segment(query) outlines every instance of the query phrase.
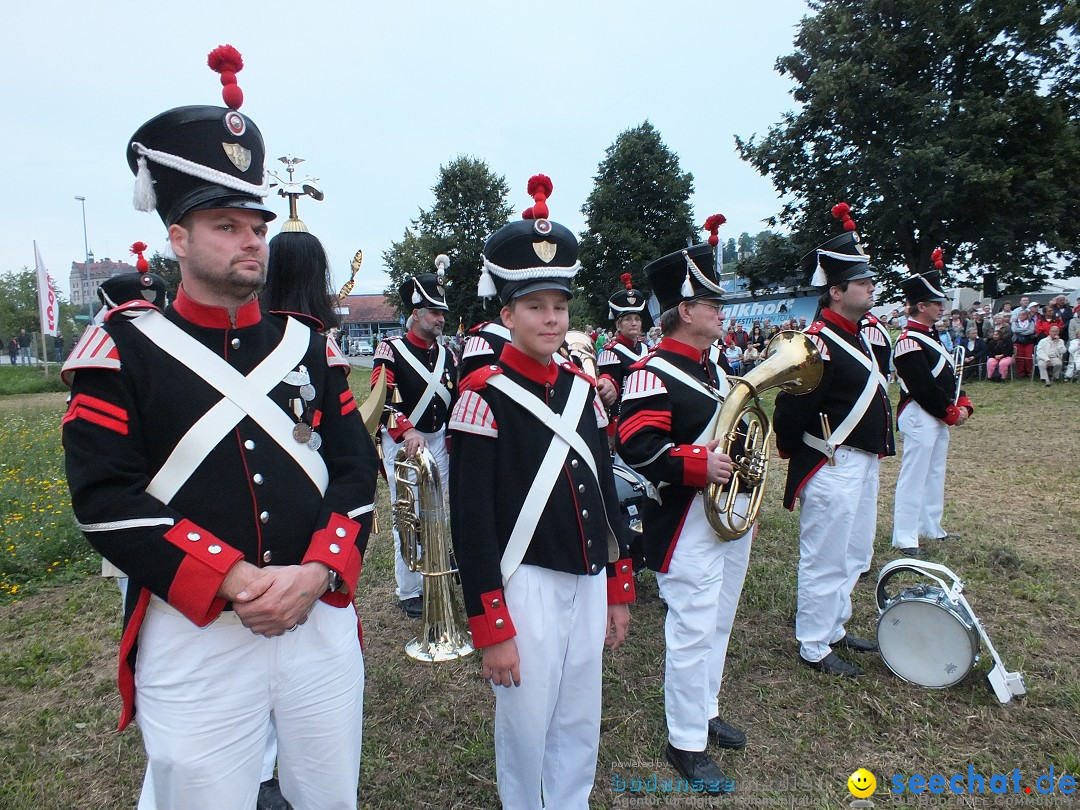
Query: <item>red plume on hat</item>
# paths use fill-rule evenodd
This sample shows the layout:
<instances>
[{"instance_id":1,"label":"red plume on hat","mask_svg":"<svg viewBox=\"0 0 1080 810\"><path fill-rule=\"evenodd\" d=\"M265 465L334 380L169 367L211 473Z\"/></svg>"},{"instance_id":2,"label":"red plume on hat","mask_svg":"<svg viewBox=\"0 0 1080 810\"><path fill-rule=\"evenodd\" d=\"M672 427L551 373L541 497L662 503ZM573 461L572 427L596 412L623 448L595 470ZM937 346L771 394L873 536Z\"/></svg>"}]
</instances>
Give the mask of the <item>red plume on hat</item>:
<instances>
[{"instance_id":1,"label":"red plume on hat","mask_svg":"<svg viewBox=\"0 0 1080 810\"><path fill-rule=\"evenodd\" d=\"M721 214L713 214L706 219L704 225L704 229L709 232L708 243L713 247L717 246L719 242L718 231L719 227L726 222L726 217Z\"/></svg>"},{"instance_id":2,"label":"red plume on hat","mask_svg":"<svg viewBox=\"0 0 1080 810\"><path fill-rule=\"evenodd\" d=\"M220 75L223 87L222 96L226 105L235 110L239 110L243 102L243 93L237 82L236 75L243 67L243 60L241 55L232 45L221 45L209 53L207 61L209 67Z\"/></svg>"},{"instance_id":3,"label":"red plume on hat","mask_svg":"<svg viewBox=\"0 0 1080 810\"><path fill-rule=\"evenodd\" d=\"M938 247L931 253L931 260L934 268L940 270L944 268L945 264L943 258L943 252L942 248Z\"/></svg>"},{"instance_id":4,"label":"red plume on hat","mask_svg":"<svg viewBox=\"0 0 1080 810\"><path fill-rule=\"evenodd\" d=\"M856 224L850 215L850 207L848 203L844 202L840 202L832 207L831 212L833 217L841 220L843 227L845 231L852 231L856 230Z\"/></svg>"},{"instance_id":5,"label":"red plume on hat","mask_svg":"<svg viewBox=\"0 0 1080 810\"><path fill-rule=\"evenodd\" d=\"M550 178L543 174L536 174L529 179L527 187L527 193L534 198L534 205L524 211L522 215L523 219L546 219L550 216L546 200L553 192L553 184Z\"/></svg>"},{"instance_id":6,"label":"red plume on hat","mask_svg":"<svg viewBox=\"0 0 1080 810\"><path fill-rule=\"evenodd\" d=\"M149 268L149 264L143 254L148 248L147 244L138 240L130 246L130 252L137 257L136 268L141 273L147 272Z\"/></svg>"},{"instance_id":7,"label":"red plume on hat","mask_svg":"<svg viewBox=\"0 0 1080 810\"><path fill-rule=\"evenodd\" d=\"M630 273L625 273L620 276L620 280L622 281L628 291L633 288L632 277Z\"/></svg>"}]
</instances>

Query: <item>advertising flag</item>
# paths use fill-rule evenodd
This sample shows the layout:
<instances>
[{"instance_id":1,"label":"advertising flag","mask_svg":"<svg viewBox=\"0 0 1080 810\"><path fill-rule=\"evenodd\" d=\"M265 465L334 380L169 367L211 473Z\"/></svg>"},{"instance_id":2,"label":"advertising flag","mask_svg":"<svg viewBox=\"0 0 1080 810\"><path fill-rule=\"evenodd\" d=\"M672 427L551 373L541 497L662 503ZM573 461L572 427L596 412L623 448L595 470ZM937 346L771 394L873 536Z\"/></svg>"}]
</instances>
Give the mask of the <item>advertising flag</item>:
<instances>
[{"instance_id":1,"label":"advertising flag","mask_svg":"<svg viewBox=\"0 0 1080 810\"><path fill-rule=\"evenodd\" d=\"M34 244L41 329L42 335L56 336L58 332L59 307L53 282L50 277L35 240Z\"/></svg>"}]
</instances>

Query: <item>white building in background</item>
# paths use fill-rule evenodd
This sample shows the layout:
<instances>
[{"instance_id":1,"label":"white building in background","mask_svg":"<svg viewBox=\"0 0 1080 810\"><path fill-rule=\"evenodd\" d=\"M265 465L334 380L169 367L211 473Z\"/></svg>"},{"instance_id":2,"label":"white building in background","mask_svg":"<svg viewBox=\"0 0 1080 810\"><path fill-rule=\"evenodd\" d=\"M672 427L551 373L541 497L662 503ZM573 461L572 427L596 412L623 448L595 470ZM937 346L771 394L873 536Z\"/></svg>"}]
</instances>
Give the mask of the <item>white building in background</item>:
<instances>
[{"instance_id":1,"label":"white building in background","mask_svg":"<svg viewBox=\"0 0 1080 810\"><path fill-rule=\"evenodd\" d=\"M136 272L136 267L125 262L112 260L107 258L95 262L92 257L90 262L72 262L69 280L70 294L70 303L78 310L85 309L88 303L93 303L95 310L98 303L97 290L102 282L114 276L125 273Z\"/></svg>"}]
</instances>

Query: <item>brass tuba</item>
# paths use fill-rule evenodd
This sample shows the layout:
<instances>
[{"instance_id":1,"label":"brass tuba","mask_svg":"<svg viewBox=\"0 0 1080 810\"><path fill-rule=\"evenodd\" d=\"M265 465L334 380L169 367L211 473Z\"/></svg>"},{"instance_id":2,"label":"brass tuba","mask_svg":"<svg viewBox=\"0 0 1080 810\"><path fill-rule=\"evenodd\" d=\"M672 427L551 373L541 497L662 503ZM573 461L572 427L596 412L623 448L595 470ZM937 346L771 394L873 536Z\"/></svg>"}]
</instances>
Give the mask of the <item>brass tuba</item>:
<instances>
[{"instance_id":1,"label":"brass tuba","mask_svg":"<svg viewBox=\"0 0 1080 810\"><path fill-rule=\"evenodd\" d=\"M471 636L464 619L464 611L457 598L453 585L457 571L451 560L448 517L439 468L432 454L426 448L407 459L404 448L397 452L394 467L397 497L393 507L395 523L399 533L402 558L410 570L421 572L423 579L423 606L421 633L406 645L406 654L415 661L440 662L464 657L472 652Z\"/></svg>"},{"instance_id":2,"label":"brass tuba","mask_svg":"<svg viewBox=\"0 0 1080 810\"><path fill-rule=\"evenodd\" d=\"M760 392L778 387L791 394L800 395L813 391L821 381L824 369L819 351L807 336L798 331L788 330L779 333L769 341L762 361L743 377L729 377L731 386L710 432L711 437L720 441L717 450L732 457L733 474L725 489L719 484L708 484L703 493L705 514L719 541L732 541L744 535L757 518L765 488L773 435L772 424L758 401ZM749 495L749 504L742 514L736 508L736 497L741 494Z\"/></svg>"},{"instance_id":3,"label":"brass tuba","mask_svg":"<svg viewBox=\"0 0 1080 810\"><path fill-rule=\"evenodd\" d=\"M571 360L575 361L584 372L596 380L598 375L597 354L595 344L584 331L569 330L565 336L565 340Z\"/></svg>"}]
</instances>

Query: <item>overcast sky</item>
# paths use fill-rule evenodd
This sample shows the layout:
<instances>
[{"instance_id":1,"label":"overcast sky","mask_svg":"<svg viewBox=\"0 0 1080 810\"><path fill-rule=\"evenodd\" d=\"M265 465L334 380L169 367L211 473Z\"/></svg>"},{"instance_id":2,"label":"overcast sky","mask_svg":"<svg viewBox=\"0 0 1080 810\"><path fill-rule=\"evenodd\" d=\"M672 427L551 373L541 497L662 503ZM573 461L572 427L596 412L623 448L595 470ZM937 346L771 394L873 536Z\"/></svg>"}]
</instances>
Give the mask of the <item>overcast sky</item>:
<instances>
[{"instance_id":1,"label":"overcast sky","mask_svg":"<svg viewBox=\"0 0 1080 810\"><path fill-rule=\"evenodd\" d=\"M246 98L242 110L258 124L267 142L269 168L284 169L275 158L288 154L304 158L297 175L319 178L326 200L301 199L300 216L328 248L338 285L347 280L352 254L363 248L365 259L355 292L378 292L385 286L381 254L431 200L439 166L462 154L477 156L506 178L518 212L532 203L524 190L528 176L541 171L554 179L550 216L579 233L585 225L580 211L605 150L620 133L649 119L694 178L696 219L721 211L728 219L722 239L759 231L780 206L771 184L736 156L732 136L762 133L793 106L791 83L773 70L776 57L792 52L797 23L808 10L803 0L770 0L754 3L635 0L528 3L218 2L51 2L9 3L0 35L0 66L5 77L4 114L0 132L6 181L0 273L33 265L32 240L37 239L48 267L66 295L71 262L84 257L82 213L76 195L85 196L89 244L96 258L128 259L129 244L142 239L155 251L165 244L165 229L156 215L134 212L125 153L129 137L142 122L169 108L189 104L222 105L219 80L205 65L206 54L217 44L232 43L246 60L238 80ZM269 202L279 213L272 235L287 215L287 202L276 195Z\"/></svg>"}]
</instances>

